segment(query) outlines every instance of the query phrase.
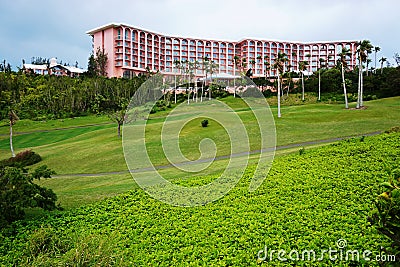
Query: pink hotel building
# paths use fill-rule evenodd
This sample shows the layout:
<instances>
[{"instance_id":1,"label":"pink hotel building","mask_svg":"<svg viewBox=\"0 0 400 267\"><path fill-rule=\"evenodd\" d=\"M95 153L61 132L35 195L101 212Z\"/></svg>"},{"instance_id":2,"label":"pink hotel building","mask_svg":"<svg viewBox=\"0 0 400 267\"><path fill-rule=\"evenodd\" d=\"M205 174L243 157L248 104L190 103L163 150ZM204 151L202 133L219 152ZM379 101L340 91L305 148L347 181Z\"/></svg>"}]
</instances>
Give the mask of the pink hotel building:
<instances>
[{"instance_id":1,"label":"pink hotel building","mask_svg":"<svg viewBox=\"0 0 400 267\"><path fill-rule=\"evenodd\" d=\"M126 24L116 23L111 23L86 32L92 36L94 52L99 47L107 53L108 57L107 73L109 77L126 77L145 72L147 67L153 71L158 71L167 75L173 75L179 72L174 66L174 61L197 61L201 63L205 56L219 65L217 73L238 74L238 70L234 66L234 57L237 56L241 59L245 58L249 69L251 66L254 77L275 76L274 69L267 70L264 63L266 56L272 65L279 51L287 54L292 71L298 71L298 63L303 60L308 62L308 72L313 72L317 70L320 58L324 59L328 67L335 66L338 54L344 46L350 49L351 55L347 58L348 68L353 69L356 65L356 55L357 41L306 42L277 41L260 39L250 39L246 38L238 41L230 41L207 39L190 38L170 36L146 30ZM206 74L201 70L197 70L196 76L201 77Z\"/></svg>"}]
</instances>

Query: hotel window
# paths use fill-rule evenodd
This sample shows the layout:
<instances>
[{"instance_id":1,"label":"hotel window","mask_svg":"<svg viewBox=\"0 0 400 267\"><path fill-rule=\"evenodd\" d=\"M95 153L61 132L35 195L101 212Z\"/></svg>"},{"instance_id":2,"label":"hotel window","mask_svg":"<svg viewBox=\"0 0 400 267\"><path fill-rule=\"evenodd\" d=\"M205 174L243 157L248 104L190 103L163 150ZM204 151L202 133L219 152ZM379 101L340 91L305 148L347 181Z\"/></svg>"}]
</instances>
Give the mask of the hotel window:
<instances>
[{"instance_id":1,"label":"hotel window","mask_svg":"<svg viewBox=\"0 0 400 267\"><path fill-rule=\"evenodd\" d=\"M174 50L174 55L179 55L179 52L175 51Z\"/></svg>"},{"instance_id":2,"label":"hotel window","mask_svg":"<svg viewBox=\"0 0 400 267\"><path fill-rule=\"evenodd\" d=\"M171 49L171 45L166 45L167 50L168 49Z\"/></svg>"},{"instance_id":3,"label":"hotel window","mask_svg":"<svg viewBox=\"0 0 400 267\"><path fill-rule=\"evenodd\" d=\"M212 50L209 48L205 48L206 53L207 52L210 52Z\"/></svg>"},{"instance_id":4,"label":"hotel window","mask_svg":"<svg viewBox=\"0 0 400 267\"><path fill-rule=\"evenodd\" d=\"M216 58L218 57L218 54L213 54L213 57Z\"/></svg>"},{"instance_id":5,"label":"hotel window","mask_svg":"<svg viewBox=\"0 0 400 267\"><path fill-rule=\"evenodd\" d=\"M221 43L220 47L223 48L225 48L227 46L223 43Z\"/></svg>"},{"instance_id":6,"label":"hotel window","mask_svg":"<svg viewBox=\"0 0 400 267\"><path fill-rule=\"evenodd\" d=\"M190 56L195 56L195 53L194 52L190 52Z\"/></svg>"},{"instance_id":7,"label":"hotel window","mask_svg":"<svg viewBox=\"0 0 400 267\"><path fill-rule=\"evenodd\" d=\"M251 47L250 46L249 51L254 51L254 49L255 48Z\"/></svg>"},{"instance_id":8,"label":"hotel window","mask_svg":"<svg viewBox=\"0 0 400 267\"><path fill-rule=\"evenodd\" d=\"M218 43L213 43L213 46L216 47L218 46Z\"/></svg>"},{"instance_id":9,"label":"hotel window","mask_svg":"<svg viewBox=\"0 0 400 267\"><path fill-rule=\"evenodd\" d=\"M217 48L213 48L213 52L218 52L218 49Z\"/></svg>"},{"instance_id":10,"label":"hotel window","mask_svg":"<svg viewBox=\"0 0 400 267\"><path fill-rule=\"evenodd\" d=\"M119 28L117 31L118 39L121 39L121 31Z\"/></svg>"},{"instance_id":11,"label":"hotel window","mask_svg":"<svg viewBox=\"0 0 400 267\"><path fill-rule=\"evenodd\" d=\"M190 45L195 45L195 41L191 40L190 43Z\"/></svg>"},{"instance_id":12,"label":"hotel window","mask_svg":"<svg viewBox=\"0 0 400 267\"><path fill-rule=\"evenodd\" d=\"M187 55L187 52L182 52L182 55L185 56Z\"/></svg>"},{"instance_id":13,"label":"hotel window","mask_svg":"<svg viewBox=\"0 0 400 267\"><path fill-rule=\"evenodd\" d=\"M129 39L129 31L127 30L125 30L125 39Z\"/></svg>"},{"instance_id":14,"label":"hotel window","mask_svg":"<svg viewBox=\"0 0 400 267\"><path fill-rule=\"evenodd\" d=\"M233 44L228 44L228 48L233 48Z\"/></svg>"},{"instance_id":15,"label":"hotel window","mask_svg":"<svg viewBox=\"0 0 400 267\"><path fill-rule=\"evenodd\" d=\"M257 49L257 52L261 52L261 48L259 46Z\"/></svg>"},{"instance_id":16,"label":"hotel window","mask_svg":"<svg viewBox=\"0 0 400 267\"><path fill-rule=\"evenodd\" d=\"M169 56L166 57L167 60L171 60L171 57Z\"/></svg>"},{"instance_id":17,"label":"hotel window","mask_svg":"<svg viewBox=\"0 0 400 267\"><path fill-rule=\"evenodd\" d=\"M225 64L227 62L224 60L220 60L220 64Z\"/></svg>"},{"instance_id":18,"label":"hotel window","mask_svg":"<svg viewBox=\"0 0 400 267\"><path fill-rule=\"evenodd\" d=\"M202 52L203 51L201 47L198 47L197 51Z\"/></svg>"},{"instance_id":19,"label":"hotel window","mask_svg":"<svg viewBox=\"0 0 400 267\"><path fill-rule=\"evenodd\" d=\"M233 51L234 50L230 49L229 48L228 53L233 53Z\"/></svg>"},{"instance_id":20,"label":"hotel window","mask_svg":"<svg viewBox=\"0 0 400 267\"><path fill-rule=\"evenodd\" d=\"M250 45L254 45L255 44L254 41L250 41L249 44Z\"/></svg>"},{"instance_id":21,"label":"hotel window","mask_svg":"<svg viewBox=\"0 0 400 267\"><path fill-rule=\"evenodd\" d=\"M171 55L171 51L166 51L167 56L168 55Z\"/></svg>"},{"instance_id":22,"label":"hotel window","mask_svg":"<svg viewBox=\"0 0 400 267\"><path fill-rule=\"evenodd\" d=\"M175 50L179 50L179 46L175 45L174 48Z\"/></svg>"},{"instance_id":23,"label":"hotel window","mask_svg":"<svg viewBox=\"0 0 400 267\"><path fill-rule=\"evenodd\" d=\"M220 58L225 58L225 56L226 55L222 54L221 53Z\"/></svg>"},{"instance_id":24,"label":"hotel window","mask_svg":"<svg viewBox=\"0 0 400 267\"><path fill-rule=\"evenodd\" d=\"M183 44L187 44L188 43L187 40L183 40L182 43Z\"/></svg>"}]
</instances>

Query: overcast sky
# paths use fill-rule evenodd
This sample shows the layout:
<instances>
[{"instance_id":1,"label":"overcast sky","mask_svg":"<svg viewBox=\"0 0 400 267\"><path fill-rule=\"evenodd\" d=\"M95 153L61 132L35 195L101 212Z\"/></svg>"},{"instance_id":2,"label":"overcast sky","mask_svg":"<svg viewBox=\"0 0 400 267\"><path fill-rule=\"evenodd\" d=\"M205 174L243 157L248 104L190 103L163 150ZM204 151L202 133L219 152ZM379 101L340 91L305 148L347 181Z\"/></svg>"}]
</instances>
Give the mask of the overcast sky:
<instances>
[{"instance_id":1,"label":"overcast sky","mask_svg":"<svg viewBox=\"0 0 400 267\"><path fill-rule=\"evenodd\" d=\"M73 64L77 61L81 67L86 68L91 49L91 38L84 33L89 30L111 22L124 23L167 34L188 37L213 38L227 40L238 40L245 37L308 42L312 41L353 40L369 39L374 46L382 47L377 57L386 56L394 65L393 54L396 52L400 53L400 0L394 0L242 0L116 0L112 1L90 0L35 0L0 0L0 60L6 59L14 69L21 66L22 58L29 64L32 57L55 58Z\"/></svg>"}]
</instances>

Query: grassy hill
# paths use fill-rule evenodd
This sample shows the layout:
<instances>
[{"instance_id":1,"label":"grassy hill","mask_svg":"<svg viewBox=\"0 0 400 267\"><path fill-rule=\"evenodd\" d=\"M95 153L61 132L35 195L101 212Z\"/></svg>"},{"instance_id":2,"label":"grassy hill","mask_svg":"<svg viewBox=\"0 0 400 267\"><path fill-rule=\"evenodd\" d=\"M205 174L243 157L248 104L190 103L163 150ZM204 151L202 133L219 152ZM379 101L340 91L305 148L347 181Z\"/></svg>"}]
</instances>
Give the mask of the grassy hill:
<instances>
[{"instance_id":1,"label":"grassy hill","mask_svg":"<svg viewBox=\"0 0 400 267\"><path fill-rule=\"evenodd\" d=\"M296 153L276 158L270 172L262 185L257 191L250 193L248 187L255 165L250 166L237 186L225 197L208 205L191 208L174 207L155 200L137 188L121 195L65 212L57 212L17 222L12 229L0 232L0 262L6 266L196 266L286 266L291 263L300 266L378 266L378 262L364 261L329 260L328 254L321 256L321 250L336 249L338 240L345 240L347 244L344 250L372 251L371 258L379 254L381 244L387 246L387 241L366 221L376 196L381 190L377 184L390 178L390 170L399 167L400 147L400 132L370 137L352 139L318 148L308 149L302 154ZM265 262L256 255L263 255L265 249L277 251L281 249L288 253L294 249L300 253L306 250L314 250L322 260L306 261L297 260L279 261L275 251L270 262ZM188 186L213 180L213 175L188 179L180 179L175 182ZM66 187L70 186L67 179L62 181ZM58 177L51 180L61 182Z\"/></svg>"},{"instance_id":2,"label":"grassy hill","mask_svg":"<svg viewBox=\"0 0 400 267\"><path fill-rule=\"evenodd\" d=\"M127 169L120 140L116 134L116 125L111 123L106 116L91 116L72 119L41 121L32 121L26 120L18 121L14 128L14 132L24 132L14 136L14 147L17 152L27 148L31 148L43 157L43 161L37 165L46 164L52 169L61 177L55 179L39 181L43 185L53 189L57 194L62 205L67 208L75 207L126 191L136 186ZM282 110L282 118L275 118L278 146L317 140L366 134L371 132L382 131L399 124L400 118L400 97L389 98L365 102L367 109L363 110L345 110L341 104L314 104L291 106L284 106ZM222 136L221 127L211 124L205 132L201 130L200 123L194 122L185 126L181 146L186 156L194 158L198 155L198 142L206 136ZM149 142L148 147L154 156L156 166L168 163L164 157L160 156L161 148L159 137L160 129L167 112L159 112L152 115L149 125ZM202 173L186 174L172 168L160 170L162 174L171 179L215 174L222 170L226 164L226 160L219 160L211 170ZM253 122L249 112L240 100L231 97L222 100L234 109L248 126L249 132L252 133ZM8 126L6 121L0 127L0 158L6 158L9 154ZM221 138L216 141L220 155L227 155L227 138ZM276 116L276 107L272 106L272 113ZM299 151L295 148L278 153L286 153L286 151ZM91 174L86 176L80 174Z\"/></svg>"}]
</instances>

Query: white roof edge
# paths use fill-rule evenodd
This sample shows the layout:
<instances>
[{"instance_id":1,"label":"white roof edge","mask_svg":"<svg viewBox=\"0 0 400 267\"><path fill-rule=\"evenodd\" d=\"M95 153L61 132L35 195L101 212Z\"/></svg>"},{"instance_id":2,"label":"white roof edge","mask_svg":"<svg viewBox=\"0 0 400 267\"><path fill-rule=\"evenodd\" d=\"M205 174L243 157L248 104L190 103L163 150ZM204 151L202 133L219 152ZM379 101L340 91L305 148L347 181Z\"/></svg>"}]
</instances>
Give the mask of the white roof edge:
<instances>
[{"instance_id":1,"label":"white roof edge","mask_svg":"<svg viewBox=\"0 0 400 267\"><path fill-rule=\"evenodd\" d=\"M133 25L125 23L120 23L112 22L107 24L97 27L86 32L86 34L91 35L99 31L112 27L124 26L133 28L145 31L154 34L161 35L167 37L185 39L197 39L209 41L218 41L235 43L239 43L245 40L263 41L274 42L283 42L297 44L316 44L339 43L346 43L359 42L355 40L343 40L321 41L299 41L285 40L273 39L257 38L253 38L247 37L236 40L208 38L196 37L194 36L186 37L162 33Z\"/></svg>"}]
</instances>

